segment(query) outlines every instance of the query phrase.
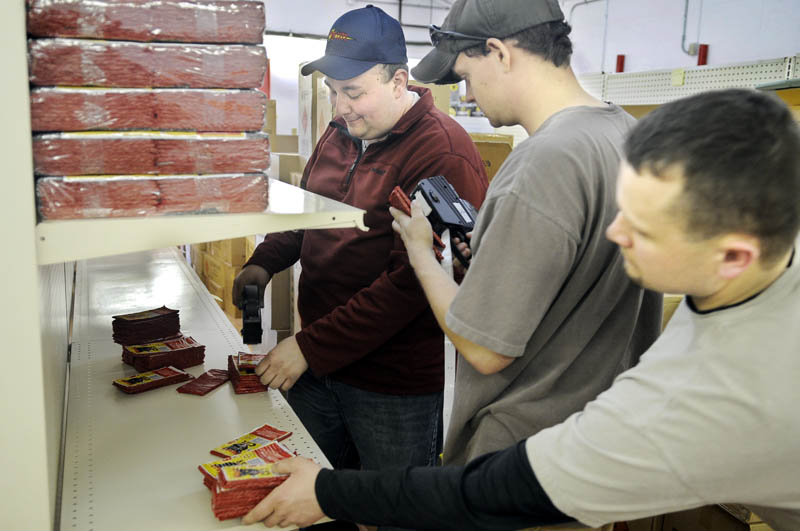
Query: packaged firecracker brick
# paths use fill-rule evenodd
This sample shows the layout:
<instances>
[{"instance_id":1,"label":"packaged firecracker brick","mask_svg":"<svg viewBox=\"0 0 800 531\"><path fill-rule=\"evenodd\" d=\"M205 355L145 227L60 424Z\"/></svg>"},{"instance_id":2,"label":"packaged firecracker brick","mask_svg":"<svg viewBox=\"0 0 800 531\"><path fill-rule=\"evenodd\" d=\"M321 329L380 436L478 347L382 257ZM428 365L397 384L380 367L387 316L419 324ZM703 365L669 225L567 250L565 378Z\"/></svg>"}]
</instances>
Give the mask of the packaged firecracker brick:
<instances>
[{"instance_id":1,"label":"packaged firecracker brick","mask_svg":"<svg viewBox=\"0 0 800 531\"><path fill-rule=\"evenodd\" d=\"M235 393L240 394L263 392L268 391L268 387L264 385L260 382L260 378L255 372L255 368L258 364L267 355L251 355L247 353L239 353L235 356L228 355L228 374ZM245 355L245 361L243 366L238 365L241 354Z\"/></svg>"},{"instance_id":2,"label":"packaged firecracker brick","mask_svg":"<svg viewBox=\"0 0 800 531\"><path fill-rule=\"evenodd\" d=\"M94 0L90 1L62 0L28 0L27 30L29 34L39 37L72 37L115 40L213 43L261 43L265 26L265 14L262 0Z\"/></svg>"},{"instance_id":3,"label":"packaged firecracker brick","mask_svg":"<svg viewBox=\"0 0 800 531\"><path fill-rule=\"evenodd\" d=\"M205 356L205 346L198 343L191 337L181 336L171 339L139 345L122 346L122 361L141 371L152 370L161 367L171 366L182 369L202 364Z\"/></svg>"},{"instance_id":4,"label":"packaged firecracker brick","mask_svg":"<svg viewBox=\"0 0 800 531\"><path fill-rule=\"evenodd\" d=\"M273 463L269 463L264 465L250 465L244 464L221 468L219 471L219 481L221 486L227 489L272 488L276 487L289 477L285 474L278 474L273 471Z\"/></svg>"},{"instance_id":5,"label":"packaged firecracker brick","mask_svg":"<svg viewBox=\"0 0 800 531\"><path fill-rule=\"evenodd\" d=\"M174 367L163 367L153 371L137 374L130 377L114 380L112 384L125 393L134 394L165 386L170 385L191 379L191 375Z\"/></svg>"},{"instance_id":6,"label":"packaged firecracker brick","mask_svg":"<svg viewBox=\"0 0 800 531\"><path fill-rule=\"evenodd\" d=\"M295 456L288 448L278 441L274 441L266 445L259 447L251 451L246 451L232 457L222 459L202 464L198 466L198 470L203 474L204 478L213 482L217 480L218 476L218 470L225 467L240 465L262 465L275 462Z\"/></svg>"},{"instance_id":7,"label":"packaged firecracker brick","mask_svg":"<svg viewBox=\"0 0 800 531\"><path fill-rule=\"evenodd\" d=\"M228 371L219 369L211 369L198 377L183 385L176 389L180 393L197 395L202 397L228 381Z\"/></svg>"},{"instance_id":8,"label":"packaged firecracker brick","mask_svg":"<svg viewBox=\"0 0 800 531\"><path fill-rule=\"evenodd\" d=\"M289 437L293 432L284 431L266 424L265 424L248 433L215 448L210 451L211 454L221 457L231 457L239 454L245 451L252 450L268 444L273 441L280 441Z\"/></svg>"},{"instance_id":9,"label":"packaged firecracker brick","mask_svg":"<svg viewBox=\"0 0 800 531\"><path fill-rule=\"evenodd\" d=\"M108 89L47 87L33 89L30 96L31 108L31 126L33 132L48 132L97 131L110 130L197 131L230 132L261 131L265 122L267 101L264 93L255 89L230 90L208 89Z\"/></svg>"},{"instance_id":10,"label":"packaged firecracker brick","mask_svg":"<svg viewBox=\"0 0 800 531\"><path fill-rule=\"evenodd\" d=\"M179 310L163 306L158 308L125 314L112 316L112 337L115 342L122 345L128 345L145 343L173 337L180 335L180 327Z\"/></svg>"},{"instance_id":11,"label":"packaged firecracker brick","mask_svg":"<svg viewBox=\"0 0 800 531\"><path fill-rule=\"evenodd\" d=\"M98 176L42 177L36 179L37 209L41 220L150 216L154 215L264 212L268 206L268 179L264 173L249 173L245 174L151 176Z\"/></svg>"},{"instance_id":12,"label":"packaged firecracker brick","mask_svg":"<svg viewBox=\"0 0 800 531\"><path fill-rule=\"evenodd\" d=\"M264 133L202 133L138 131L110 132L74 132L41 134L33 137L34 172L38 175L64 176L111 175L171 175L253 173L266 171L269 167L270 156L268 135Z\"/></svg>"},{"instance_id":13,"label":"packaged firecracker brick","mask_svg":"<svg viewBox=\"0 0 800 531\"><path fill-rule=\"evenodd\" d=\"M55 38L55 39L31 39L28 46L30 83L36 86L91 86L113 88L211 88L246 89L259 88L263 83L267 65L266 51L262 45L251 45L151 43Z\"/></svg>"}]
</instances>

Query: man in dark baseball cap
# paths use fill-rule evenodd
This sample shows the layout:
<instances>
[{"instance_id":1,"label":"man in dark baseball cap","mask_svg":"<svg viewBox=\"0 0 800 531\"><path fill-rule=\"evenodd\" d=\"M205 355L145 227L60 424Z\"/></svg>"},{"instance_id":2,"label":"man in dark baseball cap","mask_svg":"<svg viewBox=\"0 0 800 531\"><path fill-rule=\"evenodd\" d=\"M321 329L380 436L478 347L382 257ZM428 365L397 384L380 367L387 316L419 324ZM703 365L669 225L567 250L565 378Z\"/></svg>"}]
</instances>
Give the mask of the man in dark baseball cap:
<instances>
[{"instance_id":1,"label":"man in dark baseball cap","mask_svg":"<svg viewBox=\"0 0 800 531\"><path fill-rule=\"evenodd\" d=\"M428 83L446 84L458 82L460 78L451 71L459 53L493 37L502 39L536 25L563 20L564 16L556 0L457 0L441 26L430 25L430 37L435 49L428 53L411 72L415 79Z\"/></svg>"},{"instance_id":2,"label":"man in dark baseball cap","mask_svg":"<svg viewBox=\"0 0 800 531\"><path fill-rule=\"evenodd\" d=\"M314 148L302 174L303 189L365 210L364 220L370 230L342 229L269 233L234 281L234 301L248 283L263 289L274 275L299 260L302 266L297 302L302 329L279 343L255 370L263 384L286 392L288 402L334 468L375 468L436 465L441 448L444 369L444 338L415 275L402 242L392 230L392 218L388 210L389 195L396 186L410 194L421 179L444 174L460 196L477 206L482 203L488 184L481 156L464 128L435 106L429 88L410 86L404 35L400 23L372 4L344 13L331 27L324 56L302 67L302 74L322 72L336 114ZM354 528L336 521L334 528Z\"/></svg>"},{"instance_id":3,"label":"man in dark baseball cap","mask_svg":"<svg viewBox=\"0 0 800 531\"><path fill-rule=\"evenodd\" d=\"M329 32L324 56L303 66L301 70L302 75L308 75L318 70L331 79L344 80L354 78L379 64L403 64L408 62L404 34L400 23L379 8L368 4L366 7L349 11L335 21Z\"/></svg>"}]
</instances>

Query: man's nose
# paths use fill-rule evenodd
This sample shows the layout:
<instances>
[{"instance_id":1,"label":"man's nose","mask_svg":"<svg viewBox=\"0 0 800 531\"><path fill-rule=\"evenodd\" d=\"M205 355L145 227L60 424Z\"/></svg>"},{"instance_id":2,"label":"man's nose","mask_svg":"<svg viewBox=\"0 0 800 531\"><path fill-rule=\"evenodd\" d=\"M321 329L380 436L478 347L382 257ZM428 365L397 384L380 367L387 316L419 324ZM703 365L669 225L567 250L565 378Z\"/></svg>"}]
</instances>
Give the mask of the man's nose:
<instances>
[{"instance_id":1,"label":"man's nose","mask_svg":"<svg viewBox=\"0 0 800 531\"><path fill-rule=\"evenodd\" d=\"M606 230L606 238L622 247L629 247L631 244L630 238L626 233L623 227L622 213L618 212L615 218Z\"/></svg>"}]
</instances>

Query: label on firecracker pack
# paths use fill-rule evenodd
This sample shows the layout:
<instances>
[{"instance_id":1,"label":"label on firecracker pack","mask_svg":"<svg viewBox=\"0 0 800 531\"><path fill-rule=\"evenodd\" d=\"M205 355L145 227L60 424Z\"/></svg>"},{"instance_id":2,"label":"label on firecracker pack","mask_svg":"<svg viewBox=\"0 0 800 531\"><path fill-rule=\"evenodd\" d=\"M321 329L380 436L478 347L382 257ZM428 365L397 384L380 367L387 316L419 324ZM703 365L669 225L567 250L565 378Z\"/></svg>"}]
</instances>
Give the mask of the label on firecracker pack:
<instances>
[{"instance_id":1,"label":"label on firecracker pack","mask_svg":"<svg viewBox=\"0 0 800 531\"><path fill-rule=\"evenodd\" d=\"M240 371L245 370L250 372L254 371L257 366L261 361L267 357L267 354L256 354L241 352L238 353L237 366Z\"/></svg>"},{"instance_id":2,"label":"label on firecracker pack","mask_svg":"<svg viewBox=\"0 0 800 531\"><path fill-rule=\"evenodd\" d=\"M285 477L285 474L277 474L273 472L273 463L267 463L263 465L237 465L228 467L220 468L218 473L224 486L229 487L234 487L238 484L243 483L251 483L255 480L271 479Z\"/></svg>"},{"instance_id":3,"label":"label on firecracker pack","mask_svg":"<svg viewBox=\"0 0 800 531\"><path fill-rule=\"evenodd\" d=\"M153 354L163 352L168 352L180 350L196 346L198 344L190 337L180 337L175 339L156 342L146 344L126 346L125 348L133 354Z\"/></svg>"},{"instance_id":4,"label":"label on firecracker pack","mask_svg":"<svg viewBox=\"0 0 800 531\"><path fill-rule=\"evenodd\" d=\"M128 388L132 388L152 382L162 380L167 378L185 374L184 372L172 367L163 367L153 371L137 374L131 377L114 380L115 383Z\"/></svg>"},{"instance_id":5,"label":"label on firecracker pack","mask_svg":"<svg viewBox=\"0 0 800 531\"><path fill-rule=\"evenodd\" d=\"M177 311L165 307L123 315L113 316L114 319L120 319L129 321L133 321L153 318L176 312Z\"/></svg>"},{"instance_id":6,"label":"label on firecracker pack","mask_svg":"<svg viewBox=\"0 0 800 531\"><path fill-rule=\"evenodd\" d=\"M235 456L202 464L198 467L203 474L215 480L217 476L217 471L221 468L239 465L258 465L263 464L266 462L253 451L247 451Z\"/></svg>"},{"instance_id":7,"label":"label on firecracker pack","mask_svg":"<svg viewBox=\"0 0 800 531\"><path fill-rule=\"evenodd\" d=\"M272 440L250 433L216 448L211 451L212 453L225 456L234 456L246 451L255 449L259 447L263 446L272 442Z\"/></svg>"}]
</instances>

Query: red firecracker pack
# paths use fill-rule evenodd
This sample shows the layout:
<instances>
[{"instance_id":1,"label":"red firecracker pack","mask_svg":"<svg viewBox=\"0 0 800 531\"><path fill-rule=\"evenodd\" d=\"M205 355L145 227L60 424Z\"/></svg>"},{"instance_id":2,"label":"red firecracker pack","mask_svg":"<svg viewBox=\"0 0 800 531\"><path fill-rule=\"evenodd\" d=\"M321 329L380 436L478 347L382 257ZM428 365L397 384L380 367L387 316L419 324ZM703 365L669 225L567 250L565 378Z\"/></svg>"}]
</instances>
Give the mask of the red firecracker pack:
<instances>
[{"instance_id":1,"label":"red firecracker pack","mask_svg":"<svg viewBox=\"0 0 800 531\"><path fill-rule=\"evenodd\" d=\"M202 364L205 356L205 346L199 344L191 337L181 336L171 339L139 345L122 346L122 361L141 371L151 370L162 367L171 366L182 369Z\"/></svg>"},{"instance_id":2,"label":"red firecracker pack","mask_svg":"<svg viewBox=\"0 0 800 531\"><path fill-rule=\"evenodd\" d=\"M177 391L181 393L203 396L225 383L229 379L227 370L215 369L211 369L193 380L177 388Z\"/></svg>"},{"instance_id":3,"label":"red firecracker pack","mask_svg":"<svg viewBox=\"0 0 800 531\"><path fill-rule=\"evenodd\" d=\"M39 88L31 90L31 127L34 132L101 131L105 130L196 131L230 132L259 131L263 129L266 113L266 95L258 90L164 89L97 89L59 88Z\"/></svg>"},{"instance_id":4,"label":"red firecracker pack","mask_svg":"<svg viewBox=\"0 0 800 531\"><path fill-rule=\"evenodd\" d=\"M264 173L249 173L228 175L132 176L41 177L36 180L37 209L42 220L124 217L137 217L153 215L263 212L268 206L268 179Z\"/></svg>"},{"instance_id":5,"label":"red firecracker pack","mask_svg":"<svg viewBox=\"0 0 800 531\"><path fill-rule=\"evenodd\" d=\"M289 477L285 474L278 474L272 471L273 463L269 463L264 465L238 465L219 469L219 485L225 489L272 488L276 487Z\"/></svg>"},{"instance_id":6,"label":"red firecracker pack","mask_svg":"<svg viewBox=\"0 0 800 531\"><path fill-rule=\"evenodd\" d=\"M33 136L34 172L38 175L65 176L114 175L168 175L245 173L264 172L269 168L270 156L268 135L264 133L208 133L131 131L127 132L85 132L51 133Z\"/></svg>"},{"instance_id":7,"label":"red firecracker pack","mask_svg":"<svg viewBox=\"0 0 800 531\"><path fill-rule=\"evenodd\" d=\"M147 343L163 339L175 337L180 335L180 329L179 310L171 309L164 306L159 308L121 315L112 316L112 335L114 342L123 345L130 345Z\"/></svg>"},{"instance_id":8,"label":"red firecracker pack","mask_svg":"<svg viewBox=\"0 0 800 531\"><path fill-rule=\"evenodd\" d=\"M113 381L113 385L125 393L134 394L192 379L191 375L174 367L163 367L150 372L141 373L127 378L118 379Z\"/></svg>"},{"instance_id":9,"label":"red firecracker pack","mask_svg":"<svg viewBox=\"0 0 800 531\"><path fill-rule=\"evenodd\" d=\"M389 201L391 206L401 211L409 217L411 214L411 200L399 186L395 186L395 187L390 194ZM440 262L444 259L440 249L445 249L445 245L437 233L433 232L433 238L434 242L433 249L437 258Z\"/></svg>"},{"instance_id":10,"label":"red firecracker pack","mask_svg":"<svg viewBox=\"0 0 800 531\"><path fill-rule=\"evenodd\" d=\"M39 37L78 37L82 38L141 41L228 43L262 43L265 25L264 3L260 0L97 0L91 2L70 0L28 0L27 30L29 34Z\"/></svg>"},{"instance_id":11,"label":"red firecracker pack","mask_svg":"<svg viewBox=\"0 0 800 531\"><path fill-rule=\"evenodd\" d=\"M218 470L225 467L240 465L264 465L268 463L274 463L284 459L287 459L295 456L288 448L278 441L274 441L266 445L256 448L251 451L245 451L235 456L202 464L198 466L198 470L204 475L204 483L210 488L218 478Z\"/></svg>"},{"instance_id":12,"label":"red firecracker pack","mask_svg":"<svg viewBox=\"0 0 800 531\"><path fill-rule=\"evenodd\" d=\"M236 357L228 355L228 372L229 378L234 388L235 393L240 394L262 392L268 391L268 387L263 385L260 381L259 376L255 374L255 368L258 364L267 355L256 355L239 352ZM239 365L239 360L241 355L245 355L243 367Z\"/></svg>"},{"instance_id":13,"label":"red firecracker pack","mask_svg":"<svg viewBox=\"0 0 800 531\"><path fill-rule=\"evenodd\" d=\"M259 45L145 43L56 38L52 39L33 39L29 41L29 72L31 85L40 86L86 86L132 88L260 88L266 72L267 60L264 47Z\"/></svg>"},{"instance_id":14,"label":"red firecracker pack","mask_svg":"<svg viewBox=\"0 0 800 531\"><path fill-rule=\"evenodd\" d=\"M253 450L261 446L265 446L273 441L280 441L285 439L290 436L293 432L284 431L265 424L250 432L211 450L210 453L223 458L237 455L245 451Z\"/></svg>"}]
</instances>

